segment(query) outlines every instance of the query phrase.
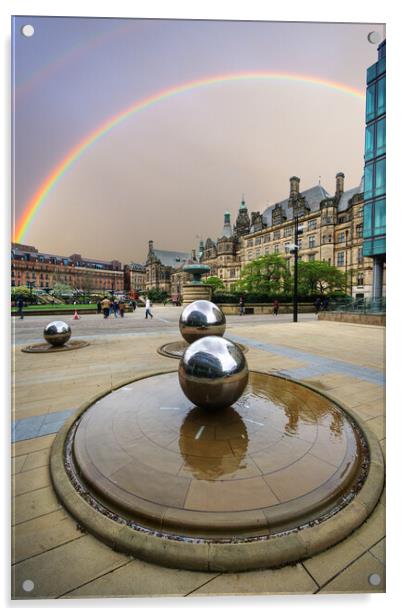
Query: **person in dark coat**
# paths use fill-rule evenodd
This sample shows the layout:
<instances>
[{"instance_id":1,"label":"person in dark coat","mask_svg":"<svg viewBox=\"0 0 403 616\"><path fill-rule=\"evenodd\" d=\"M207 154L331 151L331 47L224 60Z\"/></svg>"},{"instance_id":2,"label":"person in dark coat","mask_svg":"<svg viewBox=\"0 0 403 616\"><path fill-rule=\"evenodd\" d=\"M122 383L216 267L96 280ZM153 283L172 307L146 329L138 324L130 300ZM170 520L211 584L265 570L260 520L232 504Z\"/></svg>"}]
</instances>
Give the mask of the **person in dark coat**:
<instances>
[{"instance_id":1,"label":"person in dark coat","mask_svg":"<svg viewBox=\"0 0 403 616\"><path fill-rule=\"evenodd\" d=\"M318 297L317 297L314 302L315 309L315 313L318 314L320 310L321 306L321 299Z\"/></svg>"},{"instance_id":2,"label":"person in dark coat","mask_svg":"<svg viewBox=\"0 0 403 616\"><path fill-rule=\"evenodd\" d=\"M17 312L20 317L20 319L23 319L24 317L23 313L24 305L24 301L22 297L23 296L19 296L17 302L17 306L18 310Z\"/></svg>"},{"instance_id":3,"label":"person in dark coat","mask_svg":"<svg viewBox=\"0 0 403 616\"><path fill-rule=\"evenodd\" d=\"M278 315L279 309L279 304L278 300L274 300L273 303L273 313L276 317Z\"/></svg>"}]
</instances>

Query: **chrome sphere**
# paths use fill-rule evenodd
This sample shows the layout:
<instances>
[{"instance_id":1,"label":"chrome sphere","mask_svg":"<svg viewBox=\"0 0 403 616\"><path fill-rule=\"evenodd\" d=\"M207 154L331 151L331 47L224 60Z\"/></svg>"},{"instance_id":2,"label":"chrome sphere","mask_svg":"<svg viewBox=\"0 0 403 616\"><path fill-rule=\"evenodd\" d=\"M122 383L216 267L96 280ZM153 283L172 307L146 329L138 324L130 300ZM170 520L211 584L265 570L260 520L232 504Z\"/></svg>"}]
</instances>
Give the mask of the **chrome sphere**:
<instances>
[{"instance_id":1,"label":"chrome sphere","mask_svg":"<svg viewBox=\"0 0 403 616\"><path fill-rule=\"evenodd\" d=\"M50 344L54 346L62 346L70 339L71 335L71 327L64 322L60 321L55 321L48 324L45 328L43 334L46 341Z\"/></svg>"},{"instance_id":2,"label":"chrome sphere","mask_svg":"<svg viewBox=\"0 0 403 616\"><path fill-rule=\"evenodd\" d=\"M223 336L225 332L226 324L225 316L221 309L212 302L205 300L197 300L184 308L179 320L179 326L182 337L190 344L199 339L206 336Z\"/></svg>"},{"instance_id":3,"label":"chrome sphere","mask_svg":"<svg viewBox=\"0 0 403 616\"><path fill-rule=\"evenodd\" d=\"M180 385L186 397L198 407L209 409L220 409L228 407L235 403L242 394L247 384L249 371L246 360L243 353L239 347L227 339L216 336L206 336L192 343L185 352L180 362L178 372Z\"/></svg>"}]
</instances>

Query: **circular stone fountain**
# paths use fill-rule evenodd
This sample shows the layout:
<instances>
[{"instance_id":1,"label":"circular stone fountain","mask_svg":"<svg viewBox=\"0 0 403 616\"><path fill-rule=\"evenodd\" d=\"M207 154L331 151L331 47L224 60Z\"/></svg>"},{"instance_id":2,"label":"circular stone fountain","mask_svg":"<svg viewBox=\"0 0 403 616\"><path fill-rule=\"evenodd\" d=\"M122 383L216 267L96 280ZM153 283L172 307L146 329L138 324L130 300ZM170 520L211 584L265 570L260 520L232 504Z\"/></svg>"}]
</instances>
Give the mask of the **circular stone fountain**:
<instances>
[{"instance_id":1,"label":"circular stone fountain","mask_svg":"<svg viewBox=\"0 0 403 616\"><path fill-rule=\"evenodd\" d=\"M81 348L89 345L89 342L82 340L70 341L71 335L71 329L69 325L62 321L53 321L44 328L43 335L47 343L39 343L27 346L21 349L23 352L34 353L44 353L73 350Z\"/></svg>"},{"instance_id":2,"label":"circular stone fountain","mask_svg":"<svg viewBox=\"0 0 403 616\"><path fill-rule=\"evenodd\" d=\"M224 336L226 328L226 318L224 313L217 305L210 301L202 299L199 299L184 307L179 320L179 327L183 340L166 343L157 349L159 354L177 359L181 359L191 343L204 337L211 336ZM236 343L242 352L246 352L248 348L243 345Z\"/></svg>"},{"instance_id":3,"label":"circular stone fountain","mask_svg":"<svg viewBox=\"0 0 403 616\"><path fill-rule=\"evenodd\" d=\"M51 455L51 475L56 490L63 504L84 527L117 549L160 564L179 568L214 571L238 571L280 566L302 560L341 541L363 522L373 509L382 491L384 474L383 459L377 440L359 424L359 420L335 401L313 389L282 377L250 371L248 384L239 399L230 407L215 411L195 407L183 394L176 371L145 376L129 383L82 407L57 436Z\"/></svg>"}]
</instances>

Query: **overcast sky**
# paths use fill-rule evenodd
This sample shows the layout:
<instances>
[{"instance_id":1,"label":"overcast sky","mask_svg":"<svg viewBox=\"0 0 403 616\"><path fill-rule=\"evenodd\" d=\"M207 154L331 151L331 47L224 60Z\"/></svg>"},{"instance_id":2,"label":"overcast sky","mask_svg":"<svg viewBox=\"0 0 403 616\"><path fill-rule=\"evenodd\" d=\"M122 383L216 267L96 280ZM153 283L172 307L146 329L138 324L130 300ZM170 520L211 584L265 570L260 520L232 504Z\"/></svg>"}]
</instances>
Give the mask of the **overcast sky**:
<instances>
[{"instance_id":1,"label":"overcast sky","mask_svg":"<svg viewBox=\"0 0 403 616\"><path fill-rule=\"evenodd\" d=\"M189 250L199 242L196 236L217 238L221 231L224 211L229 210L234 224L242 193L250 211L258 211L288 196L290 176L301 177L301 191L321 182L325 189L334 194L336 172L344 171L346 189L359 185L362 174L365 121L364 101L340 91L297 81L246 80L188 90L133 115L95 143L70 168L48 194L23 241L43 251L69 255L80 252L83 256L144 262L150 238L158 249ZM366 36L373 30L383 34L383 27L367 24L317 24L254 22L232 22L20 17L15 20L14 44L15 58L15 213L17 220L40 185L69 151L103 122L139 100L176 85L221 74L258 71L292 73L338 82L365 92L366 68L377 60L377 46L369 43ZM35 35L26 39L19 31L26 22L35 26Z\"/></svg>"}]
</instances>

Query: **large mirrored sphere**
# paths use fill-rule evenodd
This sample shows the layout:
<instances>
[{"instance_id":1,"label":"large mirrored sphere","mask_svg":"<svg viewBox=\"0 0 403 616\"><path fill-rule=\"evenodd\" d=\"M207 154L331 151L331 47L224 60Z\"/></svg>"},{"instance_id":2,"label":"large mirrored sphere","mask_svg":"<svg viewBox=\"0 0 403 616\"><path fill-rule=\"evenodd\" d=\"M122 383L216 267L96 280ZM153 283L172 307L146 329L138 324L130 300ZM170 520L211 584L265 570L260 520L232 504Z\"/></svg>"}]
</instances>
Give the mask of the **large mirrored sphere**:
<instances>
[{"instance_id":1,"label":"large mirrored sphere","mask_svg":"<svg viewBox=\"0 0 403 616\"><path fill-rule=\"evenodd\" d=\"M228 407L236 402L242 394L247 384L249 371L245 357L240 348L230 341L224 338L216 336L207 336L192 343L186 350L180 362L178 372L180 385L187 398L197 406L206 409L220 409Z\"/></svg>"},{"instance_id":2,"label":"large mirrored sphere","mask_svg":"<svg viewBox=\"0 0 403 616\"><path fill-rule=\"evenodd\" d=\"M71 327L64 322L60 321L55 321L50 323L45 327L43 335L46 341L50 344L54 346L62 346L70 339L71 335Z\"/></svg>"},{"instance_id":3,"label":"large mirrored sphere","mask_svg":"<svg viewBox=\"0 0 403 616\"><path fill-rule=\"evenodd\" d=\"M186 341L190 344L203 337L212 335L217 336L223 336L225 332L226 324L225 316L221 309L212 302L205 300L197 300L184 308L179 320L179 326L181 334Z\"/></svg>"}]
</instances>

